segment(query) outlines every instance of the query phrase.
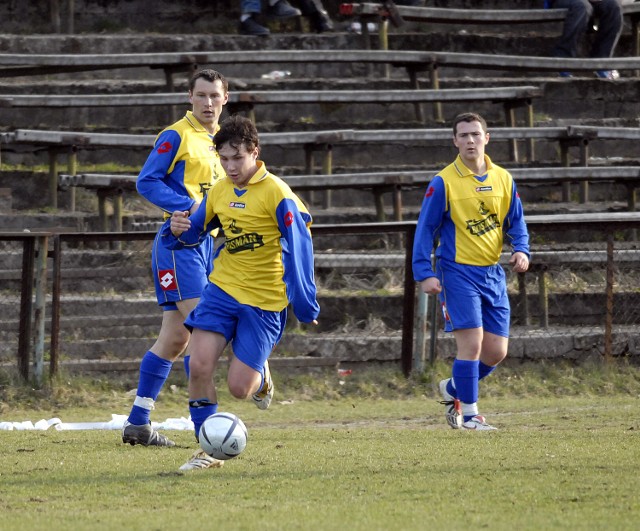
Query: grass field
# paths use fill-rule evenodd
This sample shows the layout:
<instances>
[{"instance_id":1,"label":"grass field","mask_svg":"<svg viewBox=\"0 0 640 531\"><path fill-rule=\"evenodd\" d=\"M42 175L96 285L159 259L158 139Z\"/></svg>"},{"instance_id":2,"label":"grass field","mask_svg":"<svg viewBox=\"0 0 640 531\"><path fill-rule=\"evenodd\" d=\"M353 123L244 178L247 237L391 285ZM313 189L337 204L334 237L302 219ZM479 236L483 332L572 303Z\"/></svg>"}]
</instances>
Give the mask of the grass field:
<instances>
[{"instance_id":1,"label":"grass field","mask_svg":"<svg viewBox=\"0 0 640 531\"><path fill-rule=\"evenodd\" d=\"M640 370L624 364L612 367L505 369L495 373L481 388L481 411L500 431L480 433L459 432L446 426L433 384L447 371L444 366L423 377L407 380L392 371L372 371L341 379L332 373L294 378L276 374L278 396L270 411L260 412L250 403L236 401L221 393L221 410L233 411L244 420L250 432L246 452L220 469L183 473L176 471L196 446L191 431L166 431L179 445L170 449L123 446L117 431L0 431L0 445L4 462L0 474L0 530L116 529L141 530L247 529L317 530L510 529L637 529L640 518L640 452L638 404L640 393ZM34 391L0 381L0 421L36 420L57 416L65 422L108 421L111 413L127 414L131 402L127 385L105 381L57 382L53 389ZM153 420L184 416L186 393L178 386L161 394Z\"/></svg>"}]
</instances>

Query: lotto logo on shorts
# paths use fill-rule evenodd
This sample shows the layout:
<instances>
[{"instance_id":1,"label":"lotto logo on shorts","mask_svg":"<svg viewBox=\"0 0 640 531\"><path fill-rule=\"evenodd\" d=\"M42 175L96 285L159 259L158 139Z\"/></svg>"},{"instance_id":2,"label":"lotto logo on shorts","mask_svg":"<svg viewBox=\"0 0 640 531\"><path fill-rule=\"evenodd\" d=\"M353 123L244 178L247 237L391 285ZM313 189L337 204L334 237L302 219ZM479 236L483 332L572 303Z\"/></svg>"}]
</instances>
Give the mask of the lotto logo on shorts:
<instances>
[{"instance_id":1,"label":"lotto logo on shorts","mask_svg":"<svg viewBox=\"0 0 640 531\"><path fill-rule=\"evenodd\" d=\"M444 319L449 322L451 320L449 315L445 304L443 303L442 302L441 307Z\"/></svg>"},{"instance_id":2,"label":"lotto logo on shorts","mask_svg":"<svg viewBox=\"0 0 640 531\"><path fill-rule=\"evenodd\" d=\"M177 289L177 285L175 279L174 270L171 269L167 270L160 270L158 274L159 276L159 282L161 286L163 291L173 290Z\"/></svg>"}]
</instances>

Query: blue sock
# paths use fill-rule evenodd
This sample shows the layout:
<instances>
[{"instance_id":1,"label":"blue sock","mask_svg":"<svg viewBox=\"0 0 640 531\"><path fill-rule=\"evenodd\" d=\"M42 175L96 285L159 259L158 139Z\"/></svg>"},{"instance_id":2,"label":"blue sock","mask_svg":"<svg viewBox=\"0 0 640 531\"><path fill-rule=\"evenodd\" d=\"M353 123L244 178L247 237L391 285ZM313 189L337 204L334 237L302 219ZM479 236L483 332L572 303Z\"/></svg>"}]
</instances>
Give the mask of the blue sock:
<instances>
[{"instance_id":1,"label":"blue sock","mask_svg":"<svg viewBox=\"0 0 640 531\"><path fill-rule=\"evenodd\" d=\"M210 402L207 398L203 398L195 400L189 400L189 408L191 419L194 424L194 429L196 440L199 440L199 434L200 428L205 420L210 416L216 413L218 408L218 404Z\"/></svg>"},{"instance_id":2,"label":"blue sock","mask_svg":"<svg viewBox=\"0 0 640 531\"><path fill-rule=\"evenodd\" d=\"M479 363L479 380L481 380L486 377L490 375L496 368L498 366L491 366L484 364L481 360Z\"/></svg>"},{"instance_id":3,"label":"blue sock","mask_svg":"<svg viewBox=\"0 0 640 531\"><path fill-rule=\"evenodd\" d=\"M478 380L482 380L484 378L488 376L495 370L497 366L491 366L487 365L480 361L479 364L479 373ZM447 383L446 389L449 394L455 398L458 398L456 387L454 387L454 381L452 377Z\"/></svg>"},{"instance_id":4,"label":"blue sock","mask_svg":"<svg viewBox=\"0 0 640 531\"><path fill-rule=\"evenodd\" d=\"M136 398L128 419L130 423L138 425L148 424L150 421L150 412L153 408L153 403L157 398L172 368L172 362L161 358L152 352L148 350L141 361L139 379Z\"/></svg>"},{"instance_id":5,"label":"blue sock","mask_svg":"<svg viewBox=\"0 0 640 531\"><path fill-rule=\"evenodd\" d=\"M453 363L452 372L456 387L457 395L461 402L465 404L476 404L478 396L479 361L465 360L455 359ZM471 415L467 417L465 414L464 420L466 421L473 416Z\"/></svg>"},{"instance_id":6,"label":"blue sock","mask_svg":"<svg viewBox=\"0 0 640 531\"><path fill-rule=\"evenodd\" d=\"M183 360L184 364L184 369L187 377L187 381L189 379L190 371L189 363L190 357L190 355L185 355Z\"/></svg>"}]
</instances>

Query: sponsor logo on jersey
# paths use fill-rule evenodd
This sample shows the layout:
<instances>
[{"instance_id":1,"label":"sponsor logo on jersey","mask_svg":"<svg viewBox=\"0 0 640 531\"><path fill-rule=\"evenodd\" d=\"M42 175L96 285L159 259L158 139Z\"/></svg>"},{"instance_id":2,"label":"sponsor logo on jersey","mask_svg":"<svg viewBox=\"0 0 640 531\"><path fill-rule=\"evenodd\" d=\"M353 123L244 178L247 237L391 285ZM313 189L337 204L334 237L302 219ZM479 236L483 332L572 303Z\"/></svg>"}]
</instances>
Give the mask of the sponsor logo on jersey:
<instances>
[{"instance_id":1,"label":"sponsor logo on jersey","mask_svg":"<svg viewBox=\"0 0 640 531\"><path fill-rule=\"evenodd\" d=\"M474 190L477 192L485 192L492 191L492 186L479 186Z\"/></svg>"},{"instance_id":2,"label":"sponsor logo on jersey","mask_svg":"<svg viewBox=\"0 0 640 531\"><path fill-rule=\"evenodd\" d=\"M232 232L234 234L241 234L243 230L242 228L237 226L236 220L235 219L230 222L228 231Z\"/></svg>"},{"instance_id":3,"label":"sponsor logo on jersey","mask_svg":"<svg viewBox=\"0 0 640 531\"><path fill-rule=\"evenodd\" d=\"M162 289L164 291L174 290L177 289L177 284L175 280L175 274L173 269L166 270L160 270L158 273L159 282Z\"/></svg>"},{"instance_id":4,"label":"sponsor logo on jersey","mask_svg":"<svg viewBox=\"0 0 640 531\"><path fill-rule=\"evenodd\" d=\"M165 141L157 148L157 152L158 154L162 154L170 152L172 150L172 146L170 142L166 141Z\"/></svg>"},{"instance_id":5,"label":"sponsor logo on jersey","mask_svg":"<svg viewBox=\"0 0 640 531\"><path fill-rule=\"evenodd\" d=\"M233 254L244 251L252 251L259 247L264 246L263 236L256 233L249 233L238 237L226 240L225 245L227 252Z\"/></svg>"},{"instance_id":6,"label":"sponsor logo on jersey","mask_svg":"<svg viewBox=\"0 0 640 531\"><path fill-rule=\"evenodd\" d=\"M293 212L289 211L285 214L284 219L284 223L286 227L288 227L292 225L294 220Z\"/></svg>"},{"instance_id":7,"label":"sponsor logo on jersey","mask_svg":"<svg viewBox=\"0 0 640 531\"><path fill-rule=\"evenodd\" d=\"M431 185L427 190L425 194L425 197L428 198L432 196L433 195L435 190L434 189Z\"/></svg>"},{"instance_id":8,"label":"sponsor logo on jersey","mask_svg":"<svg viewBox=\"0 0 640 531\"><path fill-rule=\"evenodd\" d=\"M467 230L473 235L477 236L481 236L487 233L500 227L500 223L496 214L490 214L487 218L480 220L467 220Z\"/></svg>"},{"instance_id":9,"label":"sponsor logo on jersey","mask_svg":"<svg viewBox=\"0 0 640 531\"><path fill-rule=\"evenodd\" d=\"M212 186L212 184L210 183L199 183L201 197L202 196L204 197L208 191Z\"/></svg>"},{"instance_id":10,"label":"sponsor logo on jersey","mask_svg":"<svg viewBox=\"0 0 640 531\"><path fill-rule=\"evenodd\" d=\"M231 201L229 204L230 209L231 208L235 208L242 209L246 208L246 204L242 202Z\"/></svg>"}]
</instances>

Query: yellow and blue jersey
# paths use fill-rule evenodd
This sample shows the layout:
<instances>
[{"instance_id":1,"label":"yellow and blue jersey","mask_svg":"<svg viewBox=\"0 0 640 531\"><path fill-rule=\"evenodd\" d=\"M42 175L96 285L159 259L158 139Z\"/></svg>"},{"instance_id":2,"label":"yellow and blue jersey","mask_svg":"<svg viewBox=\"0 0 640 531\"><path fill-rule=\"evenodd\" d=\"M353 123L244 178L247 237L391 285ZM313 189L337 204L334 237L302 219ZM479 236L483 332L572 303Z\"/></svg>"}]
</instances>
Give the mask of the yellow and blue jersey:
<instances>
[{"instance_id":1,"label":"yellow and blue jersey","mask_svg":"<svg viewBox=\"0 0 640 531\"><path fill-rule=\"evenodd\" d=\"M431 254L435 240L439 241L435 256L460 264L479 266L494 265L498 263L506 237L514 252L520 251L529 255L529 237L524 219L522 205L513 178L507 170L495 164L485 155L487 171L484 176L477 176L466 167L458 154L457 159L432 179L424 196L416 231L413 255L414 280L420 281L435 276L431 260Z\"/></svg>"},{"instance_id":2,"label":"yellow and blue jersey","mask_svg":"<svg viewBox=\"0 0 640 531\"><path fill-rule=\"evenodd\" d=\"M183 118L160 132L155 141L153 150L148 157L137 179L137 190L146 199L164 211L164 219L168 218L175 211L187 211L197 202L201 202L214 181L226 176L213 143L213 136L201 125L190 110Z\"/></svg>"},{"instance_id":3,"label":"yellow and blue jersey","mask_svg":"<svg viewBox=\"0 0 640 531\"><path fill-rule=\"evenodd\" d=\"M241 303L270 311L283 311L291 301L296 317L302 322L310 322L317 318L319 311L316 295L312 238L309 228L313 219L304 205L285 182L269 172L262 161L257 161L258 169L244 188L236 188L233 182L226 177L214 183L197 212L190 217L192 227L177 239L171 233L169 220L165 224L162 233L167 247L175 249L197 245L210 230L221 227L225 235L225 245L217 255L209 280Z\"/></svg>"}]
</instances>

